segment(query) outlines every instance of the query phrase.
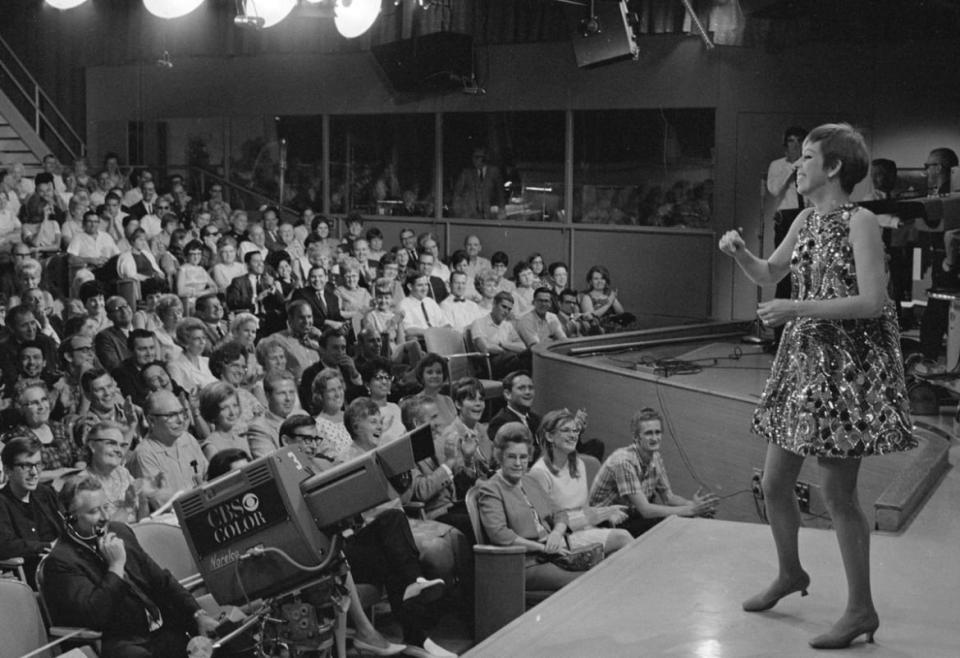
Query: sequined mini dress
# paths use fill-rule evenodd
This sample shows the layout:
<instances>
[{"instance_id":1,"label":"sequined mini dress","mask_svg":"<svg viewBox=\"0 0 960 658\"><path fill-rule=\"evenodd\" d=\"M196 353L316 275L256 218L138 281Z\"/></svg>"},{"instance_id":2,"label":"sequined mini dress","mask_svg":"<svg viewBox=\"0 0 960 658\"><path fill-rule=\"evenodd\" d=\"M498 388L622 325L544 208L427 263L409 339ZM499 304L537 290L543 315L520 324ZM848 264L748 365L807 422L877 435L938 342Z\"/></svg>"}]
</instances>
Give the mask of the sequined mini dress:
<instances>
[{"instance_id":1,"label":"sequined mini dress","mask_svg":"<svg viewBox=\"0 0 960 658\"><path fill-rule=\"evenodd\" d=\"M895 306L888 300L878 318L835 320L800 317L788 322L753 420L753 431L788 451L806 456L857 457L890 453L915 447L906 391ZM853 248L849 240L849 220L856 207L847 205L822 215L811 211L799 233L790 264L794 300L830 300L858 294Z\"/></svg>"}]
</instances>

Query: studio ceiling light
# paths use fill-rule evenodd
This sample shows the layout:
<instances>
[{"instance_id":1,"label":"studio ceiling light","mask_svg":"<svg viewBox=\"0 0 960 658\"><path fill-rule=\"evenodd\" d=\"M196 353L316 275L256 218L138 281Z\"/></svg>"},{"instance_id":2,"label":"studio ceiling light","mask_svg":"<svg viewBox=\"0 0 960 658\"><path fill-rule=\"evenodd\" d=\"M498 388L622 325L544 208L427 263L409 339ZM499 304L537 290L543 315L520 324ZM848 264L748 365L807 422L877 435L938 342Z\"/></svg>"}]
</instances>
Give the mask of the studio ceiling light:
<instances>
[{"instance_id":1,"label":"studio ceiling light","mask_svg":"<svg viewBox=\"0 0 960 658\"><path fill-rule=\"evenodd\" d=\"M272 27L287 17L297 4L297 0L244 0L244 14L249 17L258 17L263 19L262 27L267 28Z\"/></svg>"},{"instance_id":2,"label":"studio ceiling light","mask_svg":"<svg viewBox=\"0 0 960 658\"><path fill-rule=\"evenodd\" d=\"M167 19L172 19L181 17L190 13L202 4L204 0L143 0L144 7L152 14L160 18Z\"/></svg>"},{"instance_id":3,"label":"studio ceiling light","mask_svg":"<svg viewBox=\"0 0 960 658\"><path fill-rule=\"evenodd\" d=\"M335 0L335 24L339 33L346 38L354 38L360 36L372 27L381 10L381 0Z\"/></svg>"},{"instance_id":4,"label":"studio ceiling light","mask_svg":"<svg viewBox=\"0 0 960 658\"><path fill-rule=\"evenodd\" d=\"M68 10L77 7L87 1L85 0L46 0L47 4L59 10Z\"/></svg>"}]
</instances>

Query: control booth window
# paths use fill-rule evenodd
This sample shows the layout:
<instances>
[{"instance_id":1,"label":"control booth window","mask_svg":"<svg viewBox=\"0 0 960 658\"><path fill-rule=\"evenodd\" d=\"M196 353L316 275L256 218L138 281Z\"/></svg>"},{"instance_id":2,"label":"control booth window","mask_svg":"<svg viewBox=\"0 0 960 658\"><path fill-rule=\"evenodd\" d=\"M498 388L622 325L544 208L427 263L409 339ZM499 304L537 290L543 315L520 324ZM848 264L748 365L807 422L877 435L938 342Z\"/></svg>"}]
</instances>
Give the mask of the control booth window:
<instances>
[{"instance_id":1,"label":"control booth window","mask_svg":"<svg viewBox=\"0 0 960 658\"><path fill-rule=\"evenodd\" d=\"M330 167L331 185L330 208L333 213L357 211L363 214L414 216L433 216L435 210L434 177L435 123L434 114L391 114L387 115L333 116L330 120Z\"/></svg>"},{"instance_id":2,"label":"control booth window","mask_svg":"<svg viewBox=\"0 0 960 658\"><path fill-rule=\"evenodd\" d=\"M581 223L661 226L710 227L712 222L715 139L714 108L688 109L602 110L578 111L574 113L574 180L573 221Z\"/></svg>"},{"instance_id":3,"label":"control booth window","mask_svg":"<svg viewBox=\"0 0 960 658\"><path fill-rule=\"evenodd\" d=\"M443 115L444 217L469 219L500 219L530 221L564 221L564 166L565 120L563 111L523 111L525 112L447 113Z\"/></svg>"}]
</instances>

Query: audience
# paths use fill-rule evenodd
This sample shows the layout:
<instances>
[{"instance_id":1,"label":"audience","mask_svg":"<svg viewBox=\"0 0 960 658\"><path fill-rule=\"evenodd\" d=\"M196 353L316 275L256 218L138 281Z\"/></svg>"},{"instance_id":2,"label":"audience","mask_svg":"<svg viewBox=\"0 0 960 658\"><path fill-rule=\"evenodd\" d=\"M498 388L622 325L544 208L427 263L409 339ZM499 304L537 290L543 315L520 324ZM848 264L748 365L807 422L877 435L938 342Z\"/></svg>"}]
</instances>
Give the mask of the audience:
<instances>
[{"instance_id":1,"label":"audience","mask_svg":"<svg viewBox=\"0 0 960 658\"><path fill-rule=\"evenodd\" d=\"M598 527L602 524L617 526L627 519L627 514L625 505L589 506L586 470L576 451L580 433L580 421L575 415L564 409L550 411L544 416L537 433L541 456L530 469L530 476L543 490L550 500L554 513L563 512L567 514L568 544L570 548L578 548L593 543L603 544L605 556L627 545L632 539L631 534L625 530L612 527Z\"/></svg>"},{"instance_id":2,"label":"audience","mask_svg":"<svg viewBox=\"0 0 960 658\"><path fill-rule=\"evenodd\" d=\"M590 505L596 507L619 505L627 507L629 518L621 524L635 538L669 515L689 516L714 516L719 500L715 494L709 493L703 495L698 491L691 500L675 494L672 490L660 452L662 440L662 420L660 414L649 408L644 408L633 415L630 425L633 441L630 445L617 449L608 457L595 477L590 493Z\"/></svg>"},{"instance_id":3,"label":"audience","mask_svg":"<svg viewBox=\"0 0 960 658\"><path fill-rule=\"evenodd\" d=\"M541 253L517 263L509 281L510 256L501 250L484 259L480 235L468 235L447 258L436 235L403 228L393 246L358 216L348 217L342 242L333 235L334 221L305 210L298 226L280 208L232 211L218 182L204 203L193 201L181 176L161 184L147 171L125 172L111 155L102 171L90 176L82 163L60 176L55 158L33 181L14 170L0 173L0 246L6 252L0 289L7 308L0 334L4 487L0 488L0 556L28 557L28 576L60 535L52 563L54 581L70 580L53 612L57 619L102 627L107 654L131 647L158 655L184 655L164 634L144 632L155 608L126 600L116 575L133 570L158 592L154 601L169 631L193 630L192 606L157 573L124 526L111 523L105 539L95 539L93 530L109 522L134 523L181 491L288 445L300 446L317 472L399 437L417 425L429 424L435 453L396 483L397 498L351 538L346 552L357 581L384 586L413 655L451 655L426 637L436 613L426 604L443 589L434 574L457 575L462 593L471 591L471 557L461 544L473 533L463 505L467 490L479 485L485 531L494 544L523 544L531 553L526 575L529 587L555 589L575 576L535 556L565 553L567 547L524 506L521 481L540 419L533 411L530 346L629 322L603 267L593 267L583 299L569 289L570 268L558 261L545 270ZM426 353L421 337L433 327L451 327L463 335L469 347L488 354L496 377L504 378L504 406L484 425L486 407L481 382L469 377L451 383L444 357ZM580 487L583 465L553 422L542 433L545 453L534 470L551 488ZM585 499L555 514L560 536L572 524L573 547L601 532L612 551L625 533L591 527L600 514L616 521L621 498L588 507ZM63 529L56 495L39 481L76 468L84 472L64 488L70 529ZM393 650L368 622L356 602L357 643L380 655ZM103 609L75 610L78 584L104 588ZM425 519L405 520L400 499L422 503ZM662 503L685 513L684 500L672 493ZM84 562L94 558L102 567L92 579ZM132 296L118 279L136 279ZM103 614L119 604L123 613ZM504 428L496 446L489 439Z\"/></svg>"},{"instance_id":4,"label":"audience","mask_svg":"<svg viewBox=\"0 0 960 658\"><path fill-rule=\"evenodd\" d=\"M497 432L494 440L495 458L500 467L493 476L478 485L477 499L482 526L489 542L501 546L522 546L526 551L524 578L527 590L556 591L575 579L580 573L565 570L547 560L537 559L542 556L561 555L568 552L565 538L567 519L566 513L559 511L544 520L539 516L526 493L523 480L532 452L532 437L528 428L520 422L507 422Z\"/></svg>"}]
</instances>

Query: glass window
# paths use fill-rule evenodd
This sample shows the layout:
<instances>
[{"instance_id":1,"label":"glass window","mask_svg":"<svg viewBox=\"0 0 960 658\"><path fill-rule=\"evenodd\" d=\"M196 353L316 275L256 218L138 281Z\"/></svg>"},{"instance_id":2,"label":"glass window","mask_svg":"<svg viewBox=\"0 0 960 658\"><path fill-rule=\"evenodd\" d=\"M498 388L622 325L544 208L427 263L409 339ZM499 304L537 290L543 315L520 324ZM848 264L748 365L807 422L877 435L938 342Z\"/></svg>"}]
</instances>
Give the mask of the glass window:
<instances>
[{"instance_id":1,"label":"glass window","mask_svg":"<svg viewBox=\"0 0 960 658\"><path fill-rule=\"evenodd\" d=\"M434 212L433 178L434 174L434 114L409 114L401 115L333 116L330 121L331 141L331 212L357 211L366 214L432 216Z\"/></svg>"},{"instance_id":2,"label":"glass window","mask_svg":"<svg viewBox=\"0 0 960 658\"><path fill-rule=\"evenodd\" d=\"M715 132L714 108L700 109L628 110L579 111L574 113L574 221L586 223L705 227L711 223Z\"/></svg>"},{"instance_id":3,"label":"glass window","mask_svg":"<svg viewBox=\"0 0 960 658\"><path fill-rule=\"evenodd\" d=\"M492 218L543 221L562 221L564 197L564 113L560 111L473 113L449 113L443 115L444 216L459 218Z\"/></svg>"}]
</instances>

